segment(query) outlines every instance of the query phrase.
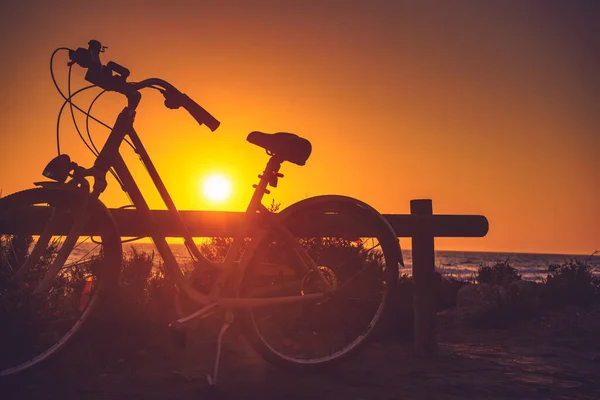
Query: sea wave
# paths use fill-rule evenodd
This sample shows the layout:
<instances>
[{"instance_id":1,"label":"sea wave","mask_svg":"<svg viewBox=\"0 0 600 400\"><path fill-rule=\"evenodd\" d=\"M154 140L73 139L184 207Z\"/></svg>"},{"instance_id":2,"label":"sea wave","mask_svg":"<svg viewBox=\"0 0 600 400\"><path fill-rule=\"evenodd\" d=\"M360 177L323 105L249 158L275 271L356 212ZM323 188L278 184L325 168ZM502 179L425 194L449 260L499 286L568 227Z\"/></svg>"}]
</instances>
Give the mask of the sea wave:
<instances>
[{"instance_id":1,"label":"sea wave","mask_svg":"<svg viewBox=\"0 0 600 400\"><path fill-rule=\"evenodd\" d=\"M437 271L445 275L467 280L471 280L476 274L479 267L483 265L491 266L498 262L507 262L521 273L524 280L540 281L546 278L549 266L553 264L561 264L571 261L587 261L594 273L600 275L600 256L552 254L518 253L484 252L454 251L435 251L435 263ZM184 244L171 244L170 247L180 265L189 265L191 259ZM137 250L155 254L155 266L161 261L160 256L151 243L136 243L129 246ZM403 250L405 265L401 272L411 275L412 269L412 252L408 250ZM72 257L84 255L89 245L78 246Z\"/></svg>"}]
</instances>

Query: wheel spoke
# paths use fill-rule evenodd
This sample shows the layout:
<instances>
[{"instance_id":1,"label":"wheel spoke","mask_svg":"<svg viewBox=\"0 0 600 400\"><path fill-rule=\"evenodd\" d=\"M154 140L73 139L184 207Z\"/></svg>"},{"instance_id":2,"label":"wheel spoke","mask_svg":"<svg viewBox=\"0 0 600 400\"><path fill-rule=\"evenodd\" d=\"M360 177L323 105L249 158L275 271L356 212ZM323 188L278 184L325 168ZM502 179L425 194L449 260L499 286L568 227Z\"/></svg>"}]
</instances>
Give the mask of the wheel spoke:
<instances>
[{"instance_id":1,"label":"wheel spoke","mask_svg":"<svg viewBox=\"0 0 600 400\"><path fill-rule=\"evenodd\" d=\"M334 269L338 269L345 265L350 259L351 261L351 256L347 256L349 257L344 261L341 262L334 267L332 268ZM381 246L380 243L379 243L366 250L363 250L364 253L367 253L376 248Z\"/></svg>"},{"instance_id":2,"label":"wheel spoke","mask_svg":"<svg viewBox=\"0 0 600 400\"><path fill-rule=\"evenodd\" d=\"M3 235L0 244L0 292L2 299L0 314L3 324L0 334L0 378L29 368L50 357L67 344L94 308L99 282L91 263L101 254L117 267L121 254L116 246L106 248L91 244L88 237L71 242L71 247L64 247L65 236L51 236L53 228L48 229L51 218L35 222L45 233L35 236L19 235ZM40 188L17 193L0 199L0 224L8 215L8 220L20 223L19 218L24 221L46 215L38 212L44 205L52 204L53 214L60 213L61 223L72 223L70 210L78 209L79 198L69 192ZM45 279L49 288L35 296L34 290ZM111 242L110 237L104 233L100 235L103 243ZM15 284L14 274L22 274L21 284ZM67 249L58 260L56 255L60 248ZM52 265L56 272L49 270ZM27 210L34 210L31 215Z\"/></svg>"},{"instance_id":3,"label":"wheel spoke","mask_svg":"<svg viewBox=\"0 0 600 400\"><path fill-rule=\"evenodd\" d=\"M369 335L381 317L390 287L388 283L394 281L395 271L387 265L384 253L386 249L378 238L360 238L360 230L365 224L363 218L366 211L352 211L346 204L334 203L315 204L315 208L299 211L296 215L287 217L286 222L292 228L297 221L313 221L319 226L317 219L334 213L345 226L339 236L322 238L302 237L300 242L319 269L319 276L313 271L293 279L288 276L273 274L255 282L250 279L245 281L246 287L242 292L244 296L255 296L259 292L265 296L278 295L296 296L298 287L305 293L319 292L320 276L335 287L334 291L323 299L294 308L283 305L251 312L251 343L259 342L265 345L254 347L261 353L269 353L268 360L289 364L314 365L327 363L345 355L357 348ZM261 261L283 260L291 268L300 256L289 250L294 247L277 237L268 241L269 247L256 252L261 257L253 266L259 265Z\"/></svg>"},{"instance_id":4,"label":"wheel spoke","mask_svg":"<svg viewBox=\"0 0 600 400\"><path fill-rule=\"evenodd\" d=\"M360 276L370 269L371 267L370 265L366 265L358 271L356 272L337 289L336 293L342 292L344 288L346 288L354 281Z\"/></svg>"}]
</instances>

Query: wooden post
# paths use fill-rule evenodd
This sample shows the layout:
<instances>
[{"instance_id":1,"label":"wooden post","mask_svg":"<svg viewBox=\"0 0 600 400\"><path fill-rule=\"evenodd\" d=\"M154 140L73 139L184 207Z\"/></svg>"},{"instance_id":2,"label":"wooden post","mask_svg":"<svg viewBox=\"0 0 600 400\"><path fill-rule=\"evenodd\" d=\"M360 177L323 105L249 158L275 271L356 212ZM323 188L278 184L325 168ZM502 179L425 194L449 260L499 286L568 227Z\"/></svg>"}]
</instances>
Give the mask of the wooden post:
<instances>
[{"instance_id":1,"label":"wooden post","mask_svg":"<svg viewBox=\"0 0 600 400\"><path fill-rule=\"evenodd\" d=\"M429 227L424 226L417 229L412 236L412 270L414 286L413 297L415 350L417 355L431 357L437 354L436 319L435 266L434 243L434 237ZM433 215L431 199L419 199L410 201L411 215Z\"/></svg>"}]
</instances>

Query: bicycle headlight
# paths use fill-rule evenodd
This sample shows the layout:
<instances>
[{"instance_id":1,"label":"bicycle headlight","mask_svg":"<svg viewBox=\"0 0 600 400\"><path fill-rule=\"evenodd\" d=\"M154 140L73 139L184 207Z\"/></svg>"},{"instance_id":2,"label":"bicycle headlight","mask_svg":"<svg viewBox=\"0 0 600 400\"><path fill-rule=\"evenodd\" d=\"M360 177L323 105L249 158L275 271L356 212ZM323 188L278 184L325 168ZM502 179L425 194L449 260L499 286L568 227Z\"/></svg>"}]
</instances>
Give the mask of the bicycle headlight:
<instances>
[{"instance_id":1,"label":"bicycle headlight","mask_svg":"<svg viewBox=\"0 0 600 400\"><path fill-rule=\"evenodd\" d=\"M62 183L64 183L69 175L71 168L71 162L70 157L66 154L61 154L50 161L45 168L42 173L42 175L55 181Z\"/></svg>"}]
</instances>

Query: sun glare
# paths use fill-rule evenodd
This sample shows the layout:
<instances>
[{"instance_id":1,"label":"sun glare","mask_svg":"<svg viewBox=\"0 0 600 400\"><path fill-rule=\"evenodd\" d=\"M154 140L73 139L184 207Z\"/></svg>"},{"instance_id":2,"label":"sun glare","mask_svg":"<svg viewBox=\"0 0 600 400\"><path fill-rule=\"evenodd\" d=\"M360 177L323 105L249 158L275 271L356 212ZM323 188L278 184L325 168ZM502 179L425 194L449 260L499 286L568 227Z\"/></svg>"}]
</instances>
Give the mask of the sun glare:
<instances>
[{"instance_id":1,"label":"sun glare","mask_svg":"<svg viewBox=\"0 0 600 400\"><path fill-rule=\"evenodd\" d=\"M222 202L228 199L231 193L231 182L227 178L222 175L218 174L214 174L209 176L203 181L202 188L203 193L205 197L211 201L216 202Z\"/></svg>"}]
</instances>

